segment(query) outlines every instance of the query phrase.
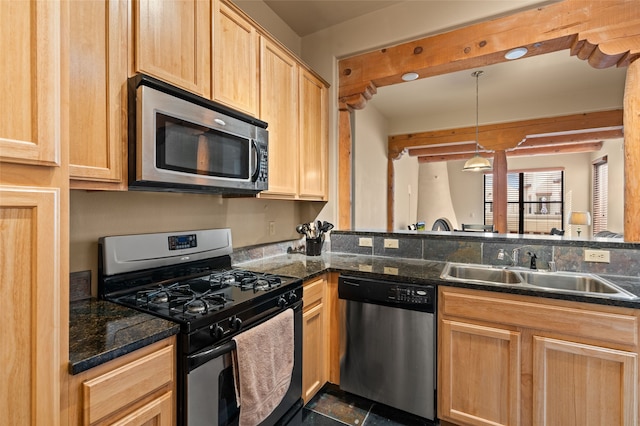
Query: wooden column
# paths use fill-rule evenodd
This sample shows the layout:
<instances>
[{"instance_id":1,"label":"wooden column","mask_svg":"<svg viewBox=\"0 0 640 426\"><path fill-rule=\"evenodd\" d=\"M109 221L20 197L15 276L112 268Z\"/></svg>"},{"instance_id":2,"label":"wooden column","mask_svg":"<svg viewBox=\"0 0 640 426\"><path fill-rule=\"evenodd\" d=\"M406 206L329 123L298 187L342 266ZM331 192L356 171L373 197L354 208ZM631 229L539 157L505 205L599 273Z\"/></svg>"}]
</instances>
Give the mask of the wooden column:
<instances>
[{"instance_id":1,"label":"wooden column","mask_svg":"<svg viewBox=\"0 0 640 426\"><path fill-rule=\"evenodd\" d=\"M503 149L499 151L495 151L493 163L493 217L494 229L501 233L508 233L507 224L507 164L506 153Z\"/></svg>"},{"instance_id":2,"label":"wooden column","mask_svg":"<svg viewBox=\"0 0 640 426\"><path fill-rule=\"evenodd\" d=\"M640 95L640 61L636 60L629 65L627 70L623 108L624 112L623 120L624 126L624 150L625 172L624 205L624 240L630 242L640 242L640 223L639 219L640 207Z\"/></svg>"},{"instance_id":3,"label":"wooden column","mask_svg":"<svg viewBox=\"0 0 640 426\"><path fill-rule=\"evenodd\" d=\"M351 110L346 104L342 103L339 106L339 131L338 178L338 229L345 230L351 229L352 218L351 217L352 206L351 197L351 182L352 178L351 161L352 144L351 129Z\"/></svg>"},{"instance_id":4,"label":"wooden column","mask_svg":"<svg viewBox=\"0 0 640 426\"><path fill-rule=\"evenodd\" d=\"M387 173L387 232L393 232L394 226L394 194L395 188L394 181L395 177L394 168L394 159L389 154L388 158Z\"/></svg>"}]
</instances>

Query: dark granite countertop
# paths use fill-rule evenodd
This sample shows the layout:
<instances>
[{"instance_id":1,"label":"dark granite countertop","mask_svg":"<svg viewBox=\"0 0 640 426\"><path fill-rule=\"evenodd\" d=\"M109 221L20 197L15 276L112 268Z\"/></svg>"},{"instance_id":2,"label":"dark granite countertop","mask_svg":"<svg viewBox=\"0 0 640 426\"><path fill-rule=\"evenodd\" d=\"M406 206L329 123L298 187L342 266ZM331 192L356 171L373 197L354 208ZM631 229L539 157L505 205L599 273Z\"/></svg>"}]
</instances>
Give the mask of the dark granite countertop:
<instances>
[{"instance_id":1,"label":"dark granite countertop","mask_svg":"<svg viewBox=\"0 0 640 426\"><path fill-rule=\"evenodd\" d=\"M617 299L605 296L593 296L555 292L522 287L496 284L495 285L445 281L439 277L447 262L436 261L330 252L325 252L320 256L307 256L303 254L285 254L241 263L236 266L255 271L292 276L307 280L326 272L335 272L387 280L400 279L404 282L419 284L444 285L457 287L472 288L497 292L532 296L635 308L640 308L640 277L600 275L608 280L637 296L639 299Z\"/></svg>"},{"instance_id":2,"label":"dark granite countertop","mask_svg":"<svg viewBox=\"0 0 640 426\"><path fill-rule=\"evenodd\" d=\"M77 374L96 366L178 333L180 327L175 323L168 321L121 306L111 302L93 299L89 299L70 303L69 342L69 374Z\"/></svg>"}]
</instances>

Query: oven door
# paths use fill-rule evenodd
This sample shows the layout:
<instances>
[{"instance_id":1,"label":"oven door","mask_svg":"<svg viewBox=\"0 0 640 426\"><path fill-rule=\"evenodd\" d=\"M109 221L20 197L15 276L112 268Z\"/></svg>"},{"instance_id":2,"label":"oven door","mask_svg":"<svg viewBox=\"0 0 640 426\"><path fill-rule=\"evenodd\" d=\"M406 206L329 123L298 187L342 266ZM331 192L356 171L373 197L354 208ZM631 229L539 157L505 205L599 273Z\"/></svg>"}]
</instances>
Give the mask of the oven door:
<instances>
[{"instance_id":1,"label":"oven door","mask_svg":"<svg viewBox=\"0 0 640 426\"><path fill-rule=\"evenodd\" d=\"M234 342L230 341L219 346L204 349L187 357L188 372L186 373L184 390L185 394L183 400L186 405L185 419L182 424L190 426L219 426L238 425L239 409L236 398L232 362L232 352L235 348ZM302 306L299 302L294 309L294 365L291 384L282 401L261 425L266 426L292 424L297 424L291 418L295 416L302 406L301 396L302 389Z\"/></svg>"}]
</instances>

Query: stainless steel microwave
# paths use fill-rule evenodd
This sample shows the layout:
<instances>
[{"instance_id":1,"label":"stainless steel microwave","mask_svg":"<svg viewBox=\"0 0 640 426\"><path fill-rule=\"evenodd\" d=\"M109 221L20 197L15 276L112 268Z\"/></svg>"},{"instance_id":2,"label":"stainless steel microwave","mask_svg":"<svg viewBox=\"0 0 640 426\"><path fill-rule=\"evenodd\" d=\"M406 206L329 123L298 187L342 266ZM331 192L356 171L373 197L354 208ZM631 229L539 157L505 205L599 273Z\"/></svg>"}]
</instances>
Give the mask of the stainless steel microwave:
<instances>
[{"instance_id":1,"label":"stainless steel microwave","mask_svg":"<svg viewBox=\"0 0 640 426\"><path fill-rule=\"evenodd\" d=\"M133 190L243 194L253 194L268 189L268 140L267 123L190 93L145 75L138 75L129 79L129 188Z\"/></svg>"}]
</instances>

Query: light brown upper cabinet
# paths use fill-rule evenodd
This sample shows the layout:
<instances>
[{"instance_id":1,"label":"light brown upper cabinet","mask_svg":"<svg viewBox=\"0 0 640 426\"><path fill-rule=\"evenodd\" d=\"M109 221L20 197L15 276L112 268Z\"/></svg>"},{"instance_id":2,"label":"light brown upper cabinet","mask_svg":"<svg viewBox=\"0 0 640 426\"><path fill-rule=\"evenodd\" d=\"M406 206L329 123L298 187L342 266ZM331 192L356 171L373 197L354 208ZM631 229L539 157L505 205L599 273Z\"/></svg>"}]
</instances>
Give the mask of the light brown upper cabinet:
<instances>
[{"instance_id":1,"label":"light brown upper cabinet","mask_svg":"<svg viewBox=\"0 0 640 426\"><path fill-rule=\"evenodd\" d=\"M65 105L66 99L60 49L64 7L60 1L0 1L0 50L4 56L0 66L0 190L0 320L4 328L0 348L0 410L3 424L20 425L65 425L61 409L64 379L61 374L68 364L68 277L68 208L68 177L66 149L63 145L66 115Z\"/></svg>"},{"instance_id":2,"label":"light brown upper cabinet","mask_svg":"<svg viewBox=\"0 0 640 426\"><path fill-rule=\"evenodd\" d=\"M75 1L69 9L68 41L69 73L71 83L69 89L69 112L70 174L72 188L99 189L126 189L126 141L127 49L127 3L114 0Z\"/></svg>"},{"instance_id":3,"label":"light brown upper cabinet","mask_svg":"<svg viewBox=\"0 0 640 426\"><path fill-rule=\"evenodd\" d=\"M2 98L0 105L0 161L25 164L52 165L60 165L60 135L58 131L60 105L56 104L60 97L59 44L59 31L60 7L57 2L2 2L0 9L0 19L2 26L0 33L0 50L4 56L0 68L0 91Z\"/></svg>"},{"instance_id":4,"label":"light brown upper cabinet","mask_svg":"<svg viewBox=\"0 0 640 426\"><path fill-rule=\"evenodd\" d=\"M248 19L227 4L218 0L214 0L213 72L213 99L224 104L253 116L258 117L258 62L259 36L255 26Z\"/></svg>"},{"instance_id":5,"label":"light brown upper cabinet","mask_svg":"<svg viewBox=\"0 0 640 426\"><path fill-rule=\"evenodd\" d=\"M260 77L260 118L268 123L269 139L269 190L259 195L268 197L293 199L297 198L298 182L298 92L298 65L296 60L286 51L266 38L262 38L260 53L261 64Z\"/></svg>"},{"instance_id":6,"label":"light brown upper cabinet","mask_svg":"<svg viewBox=\"0 0 640 426\"><path fill-rule=\"evenodd\" d=\"M324 201L328 199L327 191L328 167L327 84L305 68L286 51L264 37L261 41L260 94L260 118L268 122L269 140L269 190L260 194L260 197L271 198Z\"/></svg>"},{"instance_id":7,"label":"light brown upper cabinet","mask_svg":"<svg viewBox=\"0 0 640 426\"><path fill-rule=\"evenodd\" d=\"M134 73L145 73L209 99L211 92L211 14L211 3L207 0L133 0L132 25L133 38L132 61Z\"/></svg>"},{"instance_id":8,"label":"light brown upper cabinet","mask_svg":"<svg viewBox=\"0 0 640 426\"><path fill-rule=\"evenodd\" d=\"M299 180L299 198L304 199L327 201L328 197L328 128L327 117L328 113L327 94L327 86L319 79L305 69L301 69L300 76L299 97L300 101L299 128L300 139Z\"/></svg>"}]
</instances>

